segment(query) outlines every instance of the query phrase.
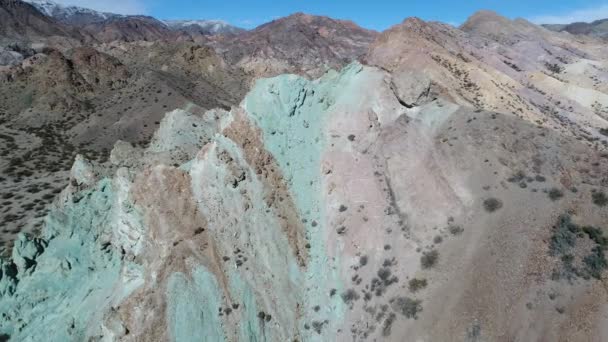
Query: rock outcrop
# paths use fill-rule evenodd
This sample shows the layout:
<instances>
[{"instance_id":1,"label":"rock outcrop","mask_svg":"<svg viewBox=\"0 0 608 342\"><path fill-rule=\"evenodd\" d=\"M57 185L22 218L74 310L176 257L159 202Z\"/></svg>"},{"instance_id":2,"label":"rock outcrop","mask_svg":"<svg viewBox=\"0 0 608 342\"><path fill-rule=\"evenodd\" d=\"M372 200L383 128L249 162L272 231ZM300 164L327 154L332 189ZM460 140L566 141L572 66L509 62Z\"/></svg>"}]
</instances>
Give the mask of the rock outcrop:
<instances>
[{"instance_id":1,"label":"rock outcrop","mask_svg":"<svg viewBox=\"0 0 608 342\"><path fill-rule=\"evenodd\" d=\"M606 190L602 172L608 165L605 155L574 139L532 124L516 116L468 108L441 98L411 101L407 91L397 92L389 72L353 63L340 73L331 71L314 82L292 74L258 81L239 107L198 114L179 109L168 114L146 149L118 143L111 155L112 167L104 168L79 157L71 171L70 184L57 199L39 238L19 237L10 259L3 261L0 276L0 333L14 340L109 340L134 341L341 340L376 339L389 340L510 339L524 341L545 337L554 340L605 339L601 316L606 297L600 280L587 276L586 256L593 243L604 249L601 230L589 235L589 240L556 249L557 217L569 214L571 231L580 225L601 227L607 220L607 211L591 200ZM569 250L575 263L563 265L560 250ZM603 253L595 254L600 279L605 261ZM585 324L585 330L571 329L572 325Z\"/></svg>"}]
</instances>

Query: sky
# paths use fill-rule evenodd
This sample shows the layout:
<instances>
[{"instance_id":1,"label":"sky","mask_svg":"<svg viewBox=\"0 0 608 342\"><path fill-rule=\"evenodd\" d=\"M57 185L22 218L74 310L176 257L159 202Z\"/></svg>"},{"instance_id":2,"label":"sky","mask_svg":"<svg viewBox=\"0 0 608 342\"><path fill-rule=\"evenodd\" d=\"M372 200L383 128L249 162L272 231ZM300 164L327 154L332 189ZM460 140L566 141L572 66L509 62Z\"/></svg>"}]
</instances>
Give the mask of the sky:
<instances>
[{"instance_id":1,"label":"sky","mask_svg":"<svg viewBox=\"0 0 608 342\"><path fill-rule=\"evenodd\" d=\"M473 12L482 9L489 9L511 18L522 17L537 23L569 23L579 21L591 21L608 17L608 0L430 0L423 1L403 0L227 0L53 0L63 4L80 6L105 11L124 14L146 14L161 19L219 19L244 28L251 28L280 17L299 12L352 20L361 26L371 29L383 30L402 21L407 17L416 16L426 20L436 20L456 25L463 23Z\"/></svg>"}]
</instances>

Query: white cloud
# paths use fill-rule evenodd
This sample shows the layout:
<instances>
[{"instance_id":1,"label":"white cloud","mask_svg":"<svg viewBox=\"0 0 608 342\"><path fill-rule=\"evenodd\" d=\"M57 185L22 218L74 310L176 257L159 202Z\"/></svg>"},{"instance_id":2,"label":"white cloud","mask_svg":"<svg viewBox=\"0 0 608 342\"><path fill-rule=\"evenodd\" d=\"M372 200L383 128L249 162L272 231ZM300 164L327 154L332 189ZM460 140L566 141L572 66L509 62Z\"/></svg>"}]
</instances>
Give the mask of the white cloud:
<instances>
[{"instance_id":1,"label":"white cloud","mask_svg":"<svg viewBox=\"0 0 608 342\"><path fill-rule=\"evenodd\" d=\"M575 22L591 22L595 20L608 18L608 4L593 8L586 8L572 11L568 13L548 15L542 15L530 18L528 19L531 21L538 24L567 24Z\"/></svg>"},{"instance_id":2,"label":"white cloud","mask_svg":"<svg viewBox=\"0 0 608 342\"><path fill-rule=\"evenodd\" d=\"M142 0L53 0L57 3L67 6L76 6L93 9L98 11L115 13L120 14L146 14L147 12L146 6L143 4Z\"/></svg>"}]
</instances>

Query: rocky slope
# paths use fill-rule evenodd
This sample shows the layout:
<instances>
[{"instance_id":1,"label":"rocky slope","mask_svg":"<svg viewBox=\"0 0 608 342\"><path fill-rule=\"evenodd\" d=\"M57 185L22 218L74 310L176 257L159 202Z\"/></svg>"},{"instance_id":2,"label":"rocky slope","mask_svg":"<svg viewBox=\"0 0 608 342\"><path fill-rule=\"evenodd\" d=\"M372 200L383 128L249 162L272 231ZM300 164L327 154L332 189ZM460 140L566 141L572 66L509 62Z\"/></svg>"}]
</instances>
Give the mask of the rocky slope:
<instances>
[{"instance_id":1,"label":"rocky slope","mask_svg":"<svg viewBox=\"0 0 608 342\"><path fill-rule=\"evenodd\" d=\"M104 169L78 158L72 169L69 186L56 201L40 238L17 240L12 259L3 263L0 331L14 340L52 336L60 340L110 339L123 340L285 340L466 340L605 340L601 313L606 302L603 280L606 212L602 170L608 166L606 155L552 129L539 127L514 115L479 111L440 98L412 109L404 106L391 88L391 75L384 70L353 64L339 73L330 73L315 82L291 75L259 81L241 104L229 112L219 110L196 115L179 110L167 114L149 147L143 150L121 142L112 150L112 167Z\"/></svg>"},{"instance_id":2,"label":"rocky slope","mask_svg":"<svg viewBox=\"0 0 608 342\"><path fill-rule=\"evenodd\" d=\"M30 43L44 43L61 46L75 46L85 38L77 31L64 26L41 13L31 5L20 1L6 0L0 0L0 46L5 47L7 44L25 42Z\"/></svg>"},{"instance_id":3,"label":"rocky slope","mask_svg":"<svg viewBox=\"0 0 608 342\"><path fill-rule=\"evenodd\" d=\"M28 232L40 225L40 220L33 220L34 216L43 217L46 205L56 192L67 184L65 178L76 152L99 161L106 160L115 141L121 139L140 146L146 146L164 115L171 108L183 107L209 109L219 107L228 108L241 100L248 86L248 78L241 70L226 65L212 50L189 43L134 43L106 48L116 56L87 47L78 48L66 53L49 49L43 53L36 53L19 64L0 72L0 155L2 209L0 215L2 230L1 241L10 245L16 233L23 231Z\"/></svg>"},{"instance_id":4,"label":"rocky slope","mask_svg":"<svg viewBox=\"0 0 608 342\"><path fill-rule=\"evenodd\" d=\"M180 35L173 31L162 22L154 18L147 16L120 16L118 17L112 17L100 22L94 22L88 23L82 26L83 30L95 36L96 39L102 42L122 41L126 42L139 41L174 40Z\"/></svg>"},{"instance_id":5,"label":"rocky slope","mask_svg":"<svg viewBox=\"0 0 608 342\"><path fill-rule=\"evenodd\" d=\"M562 36L520 19L512 21L491 12L479 12L473 16L459 29L440 23L426 22L413 18L382 33L379 39L374 42L365 58L367 63L381 67L392 72L394 76L394 88L406 106L415 106L429 101L438 96L448 97L457 103L482 109L515 115L527 121L584 139L591 145L606 144L606 137L602 133L608 124L606 112L607 92L606 46L602 43L585 37L578 38ZM422 98L411 97L410 89L426 88Z\"/></svg>"},{"instance_id":6,"label":"rocky slope","mask_svg":"<svg viewBox=\"0 0 608 342\"><path fill-rule=\"evenodd\" d=\"M369 45L377 35L376 32L364 29L349 21L336 20L331 18L298 13L260 26L253 30L236 35L211 40L208 44L212 46L230 63L238 65L258 76L267 77L285 73L294 73L317 77L332 68L340 68L364 55Z\"/></svg>"}]
</instances>

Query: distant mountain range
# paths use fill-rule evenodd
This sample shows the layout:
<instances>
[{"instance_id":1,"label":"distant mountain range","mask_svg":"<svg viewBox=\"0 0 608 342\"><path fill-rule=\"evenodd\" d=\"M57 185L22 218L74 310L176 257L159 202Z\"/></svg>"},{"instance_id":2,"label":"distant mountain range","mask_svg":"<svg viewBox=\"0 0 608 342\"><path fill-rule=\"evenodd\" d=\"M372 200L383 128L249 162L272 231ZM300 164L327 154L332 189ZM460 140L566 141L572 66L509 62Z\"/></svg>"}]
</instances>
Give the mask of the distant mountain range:
<instances>
[{"instance_id":1,"label":"distant mountain range","mask_svg":"<svg viewBox=\"0 0 608 342\"><path fill-rule=\"evenodd\" d=\"M181 30L205 34L214 34L237 33L245 31L244 29L237 27L231 25L224 21L220 20L164 20L163 22L169 27L175 30Z\"/></svg>"},{"instance_id":2,"label":"distant mountain range","mask_svg":"<svg viewBox=\"0 0 608 342\"><path fill-rule=\"evenodd\" d=\"M50 0L22 0L31 4L43 14L54 19L63 24L83 28L94 35L99 35L102 41L121 40L127 41L146 40L155 40L163 38L178 39L179 34L191 36L226 34L237 34L247 30L234 26L222 20L160 20L152 17L141 15L125 15L94 10L76 6L65 6ZM554 32L567 32L578 35L587 35L599 38L608 38L608 18L589 23L583 22L577 22L569 24L546 24L540 25Z\"/></svg>"},{"instance_id":3,"label":"distant mountain range","mask_svg":"<svg viewBox=\"0 0 608 342\"><path fill-rule=\"evenodd\" d=\"M19 1L0 0L0 44L4 45L19 42L51 42L55 45L68 46L85 39L79 30L66 26L47 16L45 12L37 11L34 7L27 3Z\"/></svg>"},{"instance_id":4,"label":"distant mountain range","mask_svg":"<svg viewBox=\"0 0 608 342\"><path fill-rule=\"evenodd\" d=\"M86 8L75 6L64 6L52 1L46 0L23 0L26 2L30 3L42 13L63 23L78 26L85 25L96 22L100 22L117 17L124 17L123 15L101 12Z\"/></svg>"},{"instance_id":5,"label":"distant mountain range","mask_svg":"<svg viewBox=\"0 0 608 342\"><path fill-rule=\"evenodd\" d=\"M560 32L568 32L572 34L583 35L587 35L600 38L608 38L608 19L600 19L602 20L597 20L590 23L583 22L579 22L568 24L549 24L541 25L546 28L553 31Z\"/></svg>"},{"instance_id":6,"label":"distant mountain range","mask_svg":"<svg viewBox=\"0 0 608 342\"><path fill-rule=\"evenodd\" d=\"M216 20L173 20L161 21L150 17L138 15L124 15L112 13L96 11L91 9L75 6L65 6L49 0L24 0L37 8L42 13L64 24L80 27L94 27L99 30L100 24L108 23L127 22L132 20L139 21L145 21L148 26L158 26L157 30L161 30L186 31L192 33L210 35L215 34L234 33L243 31L243 29L233 26L224 21Z\"/></svg>"}]
</instances>

